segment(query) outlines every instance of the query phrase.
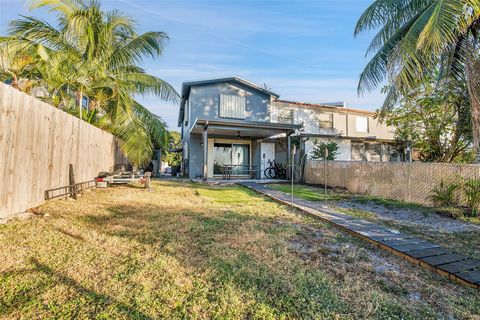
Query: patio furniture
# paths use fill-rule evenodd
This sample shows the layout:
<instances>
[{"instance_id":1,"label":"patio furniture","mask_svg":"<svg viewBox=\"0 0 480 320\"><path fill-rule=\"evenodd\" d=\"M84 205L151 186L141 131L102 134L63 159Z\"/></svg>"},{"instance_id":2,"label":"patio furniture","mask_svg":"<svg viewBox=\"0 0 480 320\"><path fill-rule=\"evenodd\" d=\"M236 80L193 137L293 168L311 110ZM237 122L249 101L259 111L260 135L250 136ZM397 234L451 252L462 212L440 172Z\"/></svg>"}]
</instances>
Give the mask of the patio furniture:
<instances>
[{"instance_id":1,"label":"patio furniture","mask_svg":"<svg viewBox=\"0 0 480 320\"><path fill-rule=\"evenodd\" d=\"M232 175L238 171L244 174L249 176L252 180L253 179L257 178L258 174L258 170L259 170L257 165L250 165L228 164L224 164L222 167L222 173L223 179L230 180ZM240 169L238 170L235 169Z\"/></svg>"}]
</instances>

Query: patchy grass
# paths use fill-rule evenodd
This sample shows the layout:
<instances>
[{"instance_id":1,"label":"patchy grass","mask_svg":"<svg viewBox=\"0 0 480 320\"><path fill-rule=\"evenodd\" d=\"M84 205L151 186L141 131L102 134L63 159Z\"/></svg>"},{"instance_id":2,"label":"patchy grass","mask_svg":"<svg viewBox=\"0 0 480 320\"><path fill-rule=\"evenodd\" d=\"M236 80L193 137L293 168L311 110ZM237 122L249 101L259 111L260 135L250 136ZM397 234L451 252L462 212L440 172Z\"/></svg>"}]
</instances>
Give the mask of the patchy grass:
<instances>
[{"instance_id":1,"label":"patchy grass","mask_svg":"<svg viewBox=\"0 0 480 320\"><path fill-rule=\"evenodd\" d=\"M365 195L357 195L346 192L338 192L338 190L327 189L327 196L325 196L324 189L319 187L300 185L294 185L294 195L310 201L335 201L348 199L356 201L360 203L373 203L378 205L382 205L388 208L395 208L414 209L429 213L433 212L431 208L416 204L401 201ZM268 184L269 187L275 190L282 191L291 194L291 186L283 184Z\"/></svg>"},{"instance_id":2,"label":"patchy grass","mask_svg":"<svg viewBox=\"0 0 480 320\"><path fill-rule=\"evenodd\" d=\"M53 201L39 208L40 215L24 221L13 221L0 227L0 318L31 318L172 319L325 319L406 319L475 318L480 312L478 292L428 272L319 222L239 187L209 187L197 184L154 181L152 191L131 187L100 189L85 193L76 201Z\"/></svg>"},{"instance_id":3,"label":"patchy grass","mask_svg":"<svg viewBox=\"0 0 480 320\"><path fill-rule=\"evenodd\" d=\"M365 204L371 203L377 205L381 205L390 209L403 209L416 210L424 215L431 215L435 216L434 209L419 205L393 200L383 199L375 197L351 195L342 193L337 195L334 190L329 190L328 201L340 212L386 226L418 237L426 240L431 241L465 254L477 257L480 257L480 238L477 231L451 232L443 232L421 225L416 224L415 221L402 222L386 219L381 219L373 212L366 210L355 208L347 208L335 206L336 201L348 199L350 201ZM296 185L294 188L294 195L307 200L316 201L321 201L325 199L315 198L315 195L324 190L320 188L308 186ZM458 220L465 222L475 224L480 222L479 218L471 218L463 217ZM272 185L273 189L279 190L291 194L291 188L282 188L281 185Z\"/></svg>"},{"instance_id":4,"label":"patchy grass","mask_svg":"<svg viewBox=\"0 0 480 320\"><path fill-rule=\"evenodd\" d=\"M476 224L480 225L480 216L476 217L463 217L459 218L459 220L474 224Z\"/></svg>"}]
</instances>

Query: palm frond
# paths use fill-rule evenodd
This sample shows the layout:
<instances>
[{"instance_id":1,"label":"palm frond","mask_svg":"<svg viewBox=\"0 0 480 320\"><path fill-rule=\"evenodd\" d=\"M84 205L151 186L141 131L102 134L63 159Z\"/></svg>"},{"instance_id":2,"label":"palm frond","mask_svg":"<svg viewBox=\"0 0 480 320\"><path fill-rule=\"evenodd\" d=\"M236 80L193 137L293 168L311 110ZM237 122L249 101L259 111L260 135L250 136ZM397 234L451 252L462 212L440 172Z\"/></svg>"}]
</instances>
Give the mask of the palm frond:
<instances>
[{"instance_id":1,"label":"palm frond","mask_svg":"<svg viewBox=\"0 0 480 320\"><path fill-rule=\"evenodd\" d=\"M165 81L154 76L143 73L122 73L120 78L124 81L126 81L135 85L136 93L141 94L151 94L155 95L159 97L163 100L169 102L175 103L179 102L179 96L175 89L169 84Z\"/></svg>"},{"instance_id":2,"label":"palm frond","mask_svg":"<svg viewBox=\"0 0 480 320\"><path fill-rule=\"evenodd\" d=\"M144 125L148 132L155 147L165 147L168 145L169 137L168 133L167 126L163 120L158 116L154 114L147 109L139 103L135 101L134 106L134 112L140 120Z\"/></svg>"},{"instance_id":3,"label":"palm frond","mask_svg":"<svg viewBox=\"0 0 480 320\"><path fill-rule=\"evenodd\" d=\"M119 43L119 45L112 54L108 62L110 67L114 68L118 65L128 65L142 62L144 56L156 57L162 54L164 45L164 41L168 39L168 36L162 32L148 32L125 40L125 43Z\"/></svg>"},{"instance_id":4,"label":"palm frond","mask_svg":"<svg viewBox=\"0 0 480 320\"><path fill-rule=\"evenodd\" d=\"M469 1L459 0L437 0L435 7L431 14L427 23L419 36L417 46L419 49L423 49L431 51L435 54L442 52L446 45L449 45L455 42L459 34L463 33L466 29L465 24L461 22L465 20L464 15L464 6L466 6ZM480 14L479 10L473 14ZM461 29L458 27L462 26Z\"/></svg>"}]
</instances>

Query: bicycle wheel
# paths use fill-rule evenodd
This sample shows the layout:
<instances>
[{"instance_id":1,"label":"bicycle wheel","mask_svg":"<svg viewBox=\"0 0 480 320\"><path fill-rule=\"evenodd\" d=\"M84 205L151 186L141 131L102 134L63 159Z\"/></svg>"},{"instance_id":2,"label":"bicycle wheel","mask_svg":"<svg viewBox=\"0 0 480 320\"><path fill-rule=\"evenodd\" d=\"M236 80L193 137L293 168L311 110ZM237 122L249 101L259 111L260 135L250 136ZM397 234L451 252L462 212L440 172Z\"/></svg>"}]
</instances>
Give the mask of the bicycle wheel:
<instances>
[{"instance_id":1,"label":"bicycle wheel","mask_svg":"<svg viewBox=\"0 0 480 320\"><path fill-rule=\"evenodd\" d=\"M274 178L276 173L274 168L270 167L266 169L265 168L264 175L267 178L272 179Z\"/></svg>"}]
</instances>

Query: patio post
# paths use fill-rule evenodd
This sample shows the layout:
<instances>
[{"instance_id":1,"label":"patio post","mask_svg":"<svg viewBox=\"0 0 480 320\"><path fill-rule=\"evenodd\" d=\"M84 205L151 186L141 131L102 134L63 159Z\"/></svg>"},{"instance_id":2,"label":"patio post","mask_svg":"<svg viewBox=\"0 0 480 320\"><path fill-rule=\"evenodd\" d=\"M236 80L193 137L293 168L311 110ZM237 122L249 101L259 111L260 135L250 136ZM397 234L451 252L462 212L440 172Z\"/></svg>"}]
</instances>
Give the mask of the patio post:
<instances>
[{"instance_id":1,"label":"patio post","mask_svg":"<svg viewBox=\"0 0 480 320\"><path fill-rule=\"evenodd\" d=\"M287 166L290 165L294 165L291 162L291 135L289 134L287 134ZM290 177L290 173L288 169L286 173L286 178L289 179Z\"/></svg>"},{"instance_id":2,"label":"patio post","mask_svg":"<svg viewBox=\"0 0 480 320\"><path fill-rule=\"evenodd\" d=\"M208 122L204 127L204 129L202 133L203 143L203 180L205 180L206 182L208 175L208 130Z\"/></svg>"}]
</instances>

